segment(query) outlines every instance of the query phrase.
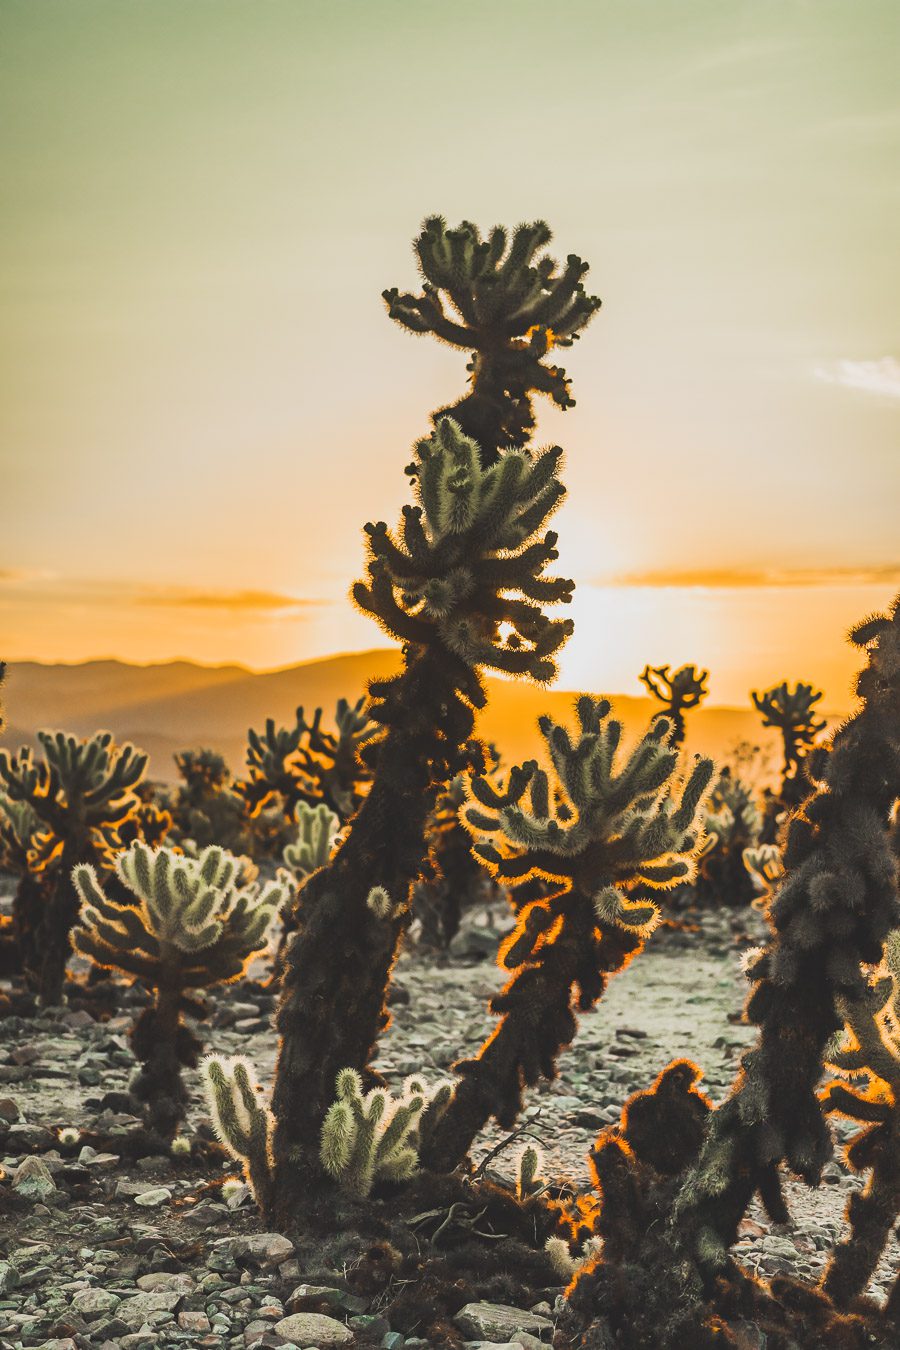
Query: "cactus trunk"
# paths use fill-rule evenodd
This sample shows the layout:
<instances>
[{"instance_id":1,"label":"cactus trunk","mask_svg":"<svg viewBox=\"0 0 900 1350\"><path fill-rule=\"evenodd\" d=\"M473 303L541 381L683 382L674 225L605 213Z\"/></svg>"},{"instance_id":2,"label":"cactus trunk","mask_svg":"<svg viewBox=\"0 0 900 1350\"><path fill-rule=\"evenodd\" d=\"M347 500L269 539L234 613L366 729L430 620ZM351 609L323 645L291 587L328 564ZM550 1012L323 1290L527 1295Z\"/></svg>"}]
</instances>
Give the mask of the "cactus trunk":
<instances>
[{"instance_id":1,"label":"cactus trunk","mask_svg":"<svg viewBox=\"0 0 900 1350\"><path fill-rule=\"evenodd\" d=\"M281 1042L274 1093L275 1220L290 1226L305 1198L329 1183L321 1167L319 1151L322 1122L334 1098L335 1079L341 1068L364 1069L378 1034L388 1022L385 998L405 921L407 899L425 851L425 828L432 795L432 758L422 752L421 725L428 719L438 728L456 695L443 660L435 651L412 652L396 693L406 707L415 709L415 724L394 723L379 750L377 776L353 823L353 830L328 865L315 873L302 892L303 925L286 952L282 998L277 1019ZM381 919L365 903L371 889L382 886L402 911Z\"/></svg>"}]
</instances>

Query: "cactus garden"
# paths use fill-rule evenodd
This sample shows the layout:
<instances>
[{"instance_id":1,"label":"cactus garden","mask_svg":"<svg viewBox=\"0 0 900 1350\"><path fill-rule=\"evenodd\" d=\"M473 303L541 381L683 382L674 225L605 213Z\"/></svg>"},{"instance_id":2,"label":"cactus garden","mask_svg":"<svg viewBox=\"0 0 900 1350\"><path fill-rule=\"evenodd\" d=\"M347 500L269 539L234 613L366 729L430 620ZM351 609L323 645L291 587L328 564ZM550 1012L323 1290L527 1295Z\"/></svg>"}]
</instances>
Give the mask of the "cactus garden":
<instances>
[{"instance_id":1,"label":"cactus garden","mask_svg":"<svg viewBox=\"0 0 900 1350\"><path fill-rule=\"evenodd\" d=\"M796 278L834 276L811 247L759 298L716 274L722 238L743 262L751 208L712 190L752 181L751 159L691 157L746 111L735 74L769 60L815 109L822 138L893 127L896 99L874 31L866 33L872 116L802 76L784 53L808 49L807 17L764 14L748 38L731 0L715 11L730 41L682 31L654 0L664 65L632 12L562 6L566 61L533 2L449 17L377 0L354 16L273 0L270 7L136 7L131 30L99 0L71 0L86 28L41 28L39 0L9 22L16 53L61 121L43 145L45 179L13 163L23 221L16 248L41 247L42 189L76 190L71 248L59 247L22 325L23 351L52 309L59 395L90 493L68 458L41 485L40 528L8 527L21 556L1 557L0 762L0 1350L317 1350L338 1345L373 1350L897 1350L900 1345L900 596L884 439L900 390L897 360L836 358L833 332L792 403L785 391L812 321ZM121 194L128 267L108 236L90 308L71 260L111 228L99 167L124 172L150 213L145 237ZM701 168L708 199L680 256L709 287L667 318L679 220ZM672 142L654 171L667 194L640 212L644 115L663 145L670 125L692 125L690 157ZM814 37L823 70L837 82L853 26L849 7ZM595 152L617 184L603 229L581 195ZM111 296L142 323L131 380L121 376ZM9 137L31 142L43 115L18 74ZM13 425L38 448L61 427L51 396ZM822 139L797 155L806 203L820 215ZM447 212L397 226L399 205L446 187ZM585 132L587 109L607 108L622 159ZM76 189L62 129L97 149ZM586 51L600 37L617 55L598 86ZM164 404L173 443L149 439L148 409ZM462 170L449 149L464 130L472 143ZM79 98L61 103L70 67L79 72ZM156 103L163 75L180 120ZM778 83L757 116L786 102Z\"/></svg>"}]
</instances>

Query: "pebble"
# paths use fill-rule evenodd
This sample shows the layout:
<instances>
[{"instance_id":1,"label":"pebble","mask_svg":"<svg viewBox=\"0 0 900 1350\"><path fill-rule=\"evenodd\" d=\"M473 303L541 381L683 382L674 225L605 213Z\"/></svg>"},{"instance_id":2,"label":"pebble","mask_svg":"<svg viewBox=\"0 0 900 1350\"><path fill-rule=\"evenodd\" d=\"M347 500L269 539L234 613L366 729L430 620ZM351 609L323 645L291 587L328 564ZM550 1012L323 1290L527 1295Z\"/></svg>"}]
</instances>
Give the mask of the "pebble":
<instances>
[{"instance_id":1,"label":"pebble","mask_svg":"<svg viewBox=\"0 0 900 1350\"><path fill-rule=\"evenodd\" d=\"M57 1188L45 1161L37 1156L27 1156L16 1169L13 1178L13 1189L24 1198L34 1201L43 1201L56 1192Z\"/></svg>"},{"instance_id":2,"label":"pebble","mask_svg":"<svg viewBox=\"0 0 900 1350\"><path fill-rule=\"evenodd\" d=\"M142 1192L134 1197L134 1203L141 1207L150 1208L158 1207L172 1199L172 1191L165 1187L157 1187Z\"/></svg>"},{"instance_id":3,"label":"pebble","mask_svg":"<svg viewBox=\"0 0 900 1350\"><path fill-rule=\"evenodd\" d=\"M299 1312L290 1315L275 1323L275 1330L279 1335L303 1348L308 1347L318 1347L323 1350L327 1347L349 1345L355 1344L355 1334L343 1323L322 1314L307 1312Z\"/></svg>"},{"instance_id":4,"label":"pebble","mask_svg":"<svg viewBox=\"0 0 900 1350\"><path fill-rule=\"evenodd\" d=\"M453 1318L455 1324L467 1337L479 1337L508 1344L513 1333L521 1330L540 1338L541 1332L551 1332L553 1325L549 1318L505 1305L482 1302L473 1302L465 1305Z\"/></svg>"}]
</instances>

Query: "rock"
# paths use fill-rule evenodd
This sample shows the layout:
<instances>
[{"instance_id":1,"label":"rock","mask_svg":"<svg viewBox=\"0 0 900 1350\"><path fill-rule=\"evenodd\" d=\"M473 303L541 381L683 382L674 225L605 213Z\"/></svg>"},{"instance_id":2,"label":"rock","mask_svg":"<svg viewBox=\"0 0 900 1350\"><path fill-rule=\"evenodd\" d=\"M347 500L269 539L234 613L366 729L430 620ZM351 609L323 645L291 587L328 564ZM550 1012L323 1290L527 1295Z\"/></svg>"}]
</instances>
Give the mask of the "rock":
<instances>
[{"instance_id":1,"label":"rock","mask_svg":"<svg viewBox=\"0 0 900 1350\"><path fill-rule=\"evenodd\" d=\"M23 1123L13 1123L7 1134L5 1144L8 1149L13 1152L22 1152L34 1149L43 1151L52 1148L56 1143L56 1137L51 1131L39 1125Z\"/></svg>"},{"instance_id":2,"label":"rock","mask_svg":"<svg viewBox=\"0 0 900 1350\"><path fill-rule=\"evenodd\" d=\"M172 1191L165 1187L154 1187L139 1194L134 1197L134 1203L142 1207L149 1208L158 1207L172 1199Z\"/></svg>"},{"instance_id":3,"label":"rock","mask_svg":"<svg viewBox=\"0 0 900 1350\"><path fill-rule=\"evenodd\" d=\"M21 1113L15 1099L8 1097L0 1099L0 1119L12 1123L18 1122Z\"/></svg>"},{"instance_id":4,"label":"rock","mask_svg":"<svg viewBox=\"0 0 900 1350\"><path fill-rule=\"evenodd\" d=\"M116 1316L126 1323L132 1331L136 1332L142 1329L149 1317L160 1312L174 1313L184 1295L176 1291L154 1291L141 1293L126 1299L117 1307Z\"/></svg>"},{"instance_id":5,"label":"rock","mask_svg":"<svg viewBox=\"0 0 900 1350\"><path fill-rule=\"evenodd\" d=\"M454 1317L453 1321L467 1338L492 1340L507 1344L515 1332L524 1331L539 1338L542 1333L552 1332L552 1323L548 1318L506 1305L479 1302L466 1304Z\"/></svg>"},{"instance_id":6,"label":"rock","mask_svg":"<svg viewBox=\"0 0 900 1350\"><path fill-rule=\"evenodd\" d=\"M293 1244L283 1235L275 1233L259 1233L219 1239L213 1245L214 1249L234 1258L262 1267L270 1267L279 1266L295 1254Z\"/></svg>"},{"instance_id":7,"label":"rock","mask_svg":"<svg viewBox=\"0 0 900 1350\"><path fill-rule=\"evenodd\" d=\"M45 1162L37 1156L30 1156L25 1158L15 1171L13 1179L13 1189L25 1198L34 1201L42 1201L58 1190Z\"/></svg>"},{"instance_id":8,"label":"rock","mask_svg":"<svg viewBox=\"0 0 900 1350\"><path fill-rule=\"evenodd\" d=\"M17 1271L8 1261L0 1261L0 1296L7 1294L16 1287L18 1280Z\"/></svg>"},{"instance_id":9,"label":"rock","mask_svg":"<svg viewBox=\"0 0 900 1350\"><path fill-rule=\"evenodd\" d=\"M138 1277L135 1282L140 1290L146 1292L175 1292L183 1294L188 1294L193 1292L196 1286L191 1276L185 1273L176 1273L165 1271L156 1271Z\"/></svg>"},{"instance_id":10,"label":"rock","mask_svg":"<svg viewBox=\"0 0 900 1350\"><path fill-rule=\"evenodd\" d=\"M183 1330L203 1333L210 1332L211 1324L206 1314L201 1311L183 1311L178 1313L177 1318L178 1327Z\"/></svg>"},{"instance_id":11,"label":"rock","mask_svg":"<svg viewBox=\"0 0 900 1350\"><path fill-rule=\"evenodd\" d=\"M71 1305L74 1310L89 1318L112 1312L116 1309L121 1301L121 1297L109 1291L98 1288L89 1288L77 1292L73 1297Z\"/></svg>"},{"instance_id":12,"label":"rock","mask_svg":"<svg viewBox=\"0 0 900 1350\"><path fill-rule=\"evenodd\" d=\"M42 1343L36 1350L79 1350L75 1340L70 1337L64 1337L62 1338L53 1338Z\"/></svg>"},{"instance_id":13,"label":"rock","mask_svg":"<svg viewBox=\"0 0 900 1350\"><path fill-rule=\"evenodd\" d=\"M369 1301L335 1287L309 1284L302 1284L294 1289L287 1302L290 1312L303 1311L323 1304L342 1312L358 1314L366 1311Z\"/></svg>"},{"instance_id":14,"label":"rock","mask_svg":"<svg viewBox=\"0 0 900 1350\"><path fill-rule=\"evenodd\" d=\"M274 1329L279 1335L301 1347L317 1347L321 1350L334 1346L352 1345L355 1341L354 1333L342 1323L333 1318L321 1314L306 1312L300 1312L289 1315L276 1323Z\"/></svg>"}]
</instances>

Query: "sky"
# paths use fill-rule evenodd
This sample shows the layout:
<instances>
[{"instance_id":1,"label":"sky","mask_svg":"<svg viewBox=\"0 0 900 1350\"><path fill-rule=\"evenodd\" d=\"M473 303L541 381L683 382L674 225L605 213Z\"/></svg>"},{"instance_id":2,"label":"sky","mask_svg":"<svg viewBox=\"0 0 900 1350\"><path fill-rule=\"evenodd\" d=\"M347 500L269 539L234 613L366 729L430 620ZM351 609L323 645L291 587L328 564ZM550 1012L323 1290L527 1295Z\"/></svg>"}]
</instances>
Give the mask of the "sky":
<instances>
[{"instance_id":1,"label":"sky","mask_svg":"<svg viewBox=\"0 0 900 1350\"><path fill-rule=\"evenodd\" d=\"M347 598L363 561L362 523L400 515L410 443L428 431L428 412L460 395L465 358L388 321L382 289L417 289L411 241L425 215L492 224L547 219L555 256L582 255L603 308L565 360L578 406L564 414L541 405L537 441L564 445L569 496L558 516L562 572L576 579L575 634L560 656L560 686L635 693L644 662L708 666L711 703L746 703L748 689L784 679L813 679L836 709L847 705L856 659L843 640L852 621L888 604L900 585L900 260L896 247L900 177L899 6L885 0L505 0L1 0L0 40L0 654L10 659L238 662L262 670L386 641Z\"/></svg>"}]
</instances>

